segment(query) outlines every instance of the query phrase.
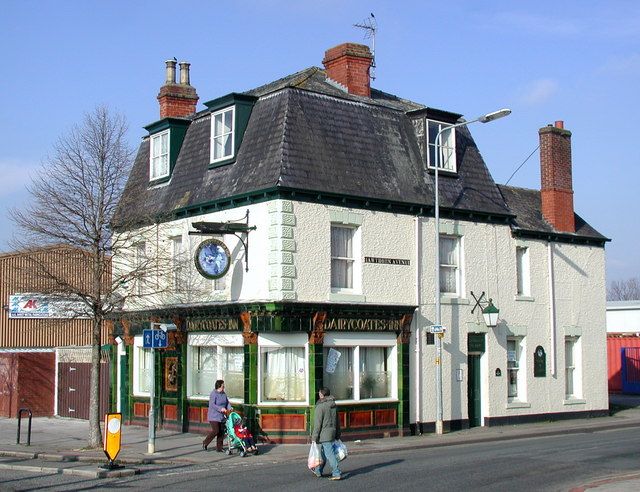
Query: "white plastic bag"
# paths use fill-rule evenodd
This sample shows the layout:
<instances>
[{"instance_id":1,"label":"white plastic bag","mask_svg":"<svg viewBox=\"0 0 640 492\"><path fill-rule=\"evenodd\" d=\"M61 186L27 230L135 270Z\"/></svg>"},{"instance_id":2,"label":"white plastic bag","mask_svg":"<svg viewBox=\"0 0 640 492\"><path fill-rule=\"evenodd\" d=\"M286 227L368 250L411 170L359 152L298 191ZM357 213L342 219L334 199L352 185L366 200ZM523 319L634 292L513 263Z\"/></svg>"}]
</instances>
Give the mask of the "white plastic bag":
<instances>
[{"instance_id":1,"label":"white plastic bag","mask_svg":"<svg viewBox=\"0 0 640 492\"><path fill-rule=\"evenodd\" d=\"M322 459L322 455L319 443L312 442L310 448L308 459L308 468L313 470L317 467L322 464L323 460Z\"/></svg>"},{"instance_id":2,"label":"white plastic bag","mask_svg":"<svg viewBox=\"0 0 640 492\"><path fill-rule=\"evenodd\" d=\"M346 445L339 439L338 439L333 442L333 446L334 452L339 462L345 459L348 455L348 451Z\"/></svg>"}]
</instances>

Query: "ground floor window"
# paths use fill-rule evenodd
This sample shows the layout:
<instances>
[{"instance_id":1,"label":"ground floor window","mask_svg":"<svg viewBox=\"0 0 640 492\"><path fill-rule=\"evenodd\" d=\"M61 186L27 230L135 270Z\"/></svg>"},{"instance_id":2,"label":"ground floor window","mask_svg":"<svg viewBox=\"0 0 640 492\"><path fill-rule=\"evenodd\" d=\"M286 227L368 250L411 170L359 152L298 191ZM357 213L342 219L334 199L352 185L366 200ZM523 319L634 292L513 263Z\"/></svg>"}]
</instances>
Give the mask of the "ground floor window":
<instances>
[{"instance_id":1,"label":"ground floor window","mask_svg":"<svg viewBox=\"0 0 640 492\"><path fill-rule=\"evenodd\" d=\"M324 340L324 352L323 385L328 387L337 400L361 400L397 398L397 360L396 337L392 334L367 334L327 333Z\"/></svg>"},{"instance_id":2,"label":"ground floor window","mask_svg":"<svg viewBox=\"0 0 640 492\"><path fill-rule=\"evenodd\" d=\"M153 361L153 350L143 348L143 336L138 336L134 338L133 355L133 394L137 396L149 396L151 387L151 372Z\"/></svg>"},{"instance_id":3,"label":"ground floor window","mask_svg":"<svg viewBox=\"0 0 640 492\"><path fill-rule=\"evenodd\" d=\"M565 395L566 399L581 398L581 384L578 376L579 374L578 366L580 358L579 353L579 338L577 337L567 336L569 337L565 337Z\"/></svg>"},{"instance_id":4,"label":"ground floor window","mask_svg":"<svg viewBox=\"0 0 640 492\"><path fill-rule=\"evenodd\" d=\"M192 398L208 398L213 389L216 380L221 379L225 381L225 392L230 399L236 401L242 401L244 397L244 354L242 338L240 334L205 334L195 333L189 335L187 354L187 380L188 396Z\"/></svg>"},{"instance_id":5,"label":"ground floor window","mask_svg":"<svg viewBox=\"0 0 640 492\"><path fill-rule=\"evenodd\" d=\"M523 338L507 338L507 374L508 396L509 401L526 401L525 390L525 383L524 379L526 372L523 367L523 362L522 358L523 350Z\"/></svg>"},{"instance_id":6,"label":"ground floor window","mask_svg":"<svg viewBox=\"0 0 640 492\"><path fill-rule=\"evenodd\" d=\"M259 346L259 355L260 401L264 403L307 403L307 384L308 380L307 359L307 334L296 334L284 335L276 334L274 335L261 335L258 342Z\"/></svg>"}]
</instances>

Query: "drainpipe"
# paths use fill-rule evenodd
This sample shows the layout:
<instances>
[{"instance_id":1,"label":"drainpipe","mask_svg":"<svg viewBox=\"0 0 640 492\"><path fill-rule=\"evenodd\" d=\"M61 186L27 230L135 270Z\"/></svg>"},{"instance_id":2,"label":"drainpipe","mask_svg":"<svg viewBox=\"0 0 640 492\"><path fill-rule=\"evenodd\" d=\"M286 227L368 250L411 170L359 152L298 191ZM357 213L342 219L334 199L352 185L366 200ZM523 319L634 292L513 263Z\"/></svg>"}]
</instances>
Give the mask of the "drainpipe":
<instances>
[{"instance_id":1,"label":"drainpipe","mask_svg":"<svg viewBox=\"0 0 640 492\"><path fill-rule=\"evenodd\" d=\"M550 331L551 355L550 353L551 374L554 378L556 375L556 315L555 292L554 267L554 246L551 240L548 244L548 268L549 290L549 298Z\"/></svg>"},{"instance_id":2,"label":"drainpipe","mask_svg":"<svg viewBox=\"0 0 640 492\"><path fill-rule=\"evenodd\" d=\"M415 275L415 296L417 308L415 318L415 372L414 376L415 384L415 414L416 436L421 434L420 428L421 414L420 410L422 402L421 395L421 357L422 353L421 348L421 338L419 321L421 310L421 297L420 293L421 281L421 264L420 217L415 217L414 221L415 229L415 245L416 257L415 262L416 266Z\"/></svg>"}]
</instances>

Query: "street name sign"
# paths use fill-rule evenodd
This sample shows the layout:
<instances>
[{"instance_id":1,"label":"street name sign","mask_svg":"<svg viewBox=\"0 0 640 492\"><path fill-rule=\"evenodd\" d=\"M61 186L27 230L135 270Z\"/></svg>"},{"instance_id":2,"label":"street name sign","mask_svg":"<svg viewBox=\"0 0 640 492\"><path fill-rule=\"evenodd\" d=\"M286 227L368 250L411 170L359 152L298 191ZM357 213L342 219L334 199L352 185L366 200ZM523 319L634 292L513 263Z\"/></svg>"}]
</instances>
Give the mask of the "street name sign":
<instances>
[{"instance_id":1,"label":"street name sign","mask_svg":"<svg viewBox=\"0 0 640 492\"><path fill-rule=\"evenodd\" d=\"M443 325L433 325L431 326L430 327L430 333L434 334L445 333L446 329Z\"/></svg>"}]
</instances>

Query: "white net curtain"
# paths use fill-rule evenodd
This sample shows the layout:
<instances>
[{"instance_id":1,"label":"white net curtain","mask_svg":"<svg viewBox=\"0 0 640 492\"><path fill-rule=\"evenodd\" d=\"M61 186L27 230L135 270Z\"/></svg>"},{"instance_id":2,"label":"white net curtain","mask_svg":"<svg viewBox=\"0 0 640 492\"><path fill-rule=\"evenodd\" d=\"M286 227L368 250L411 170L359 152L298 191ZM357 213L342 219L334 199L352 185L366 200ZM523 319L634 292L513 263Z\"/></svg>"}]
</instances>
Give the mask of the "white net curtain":
<instances>
[{"instance_id":1,"label":"white net curtain","mask_svg":"<svg viewBox=\"0 0 640 492\"><path fill-rule=\"evenodd\" d=\"M305 393L307 376L305 370L305 347L261 347L262 401L287 401L291 402L306 401Z\"/></svg>"}]
</instances>

